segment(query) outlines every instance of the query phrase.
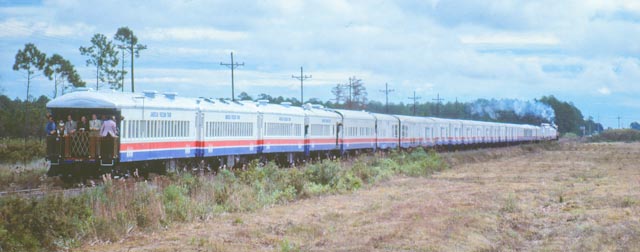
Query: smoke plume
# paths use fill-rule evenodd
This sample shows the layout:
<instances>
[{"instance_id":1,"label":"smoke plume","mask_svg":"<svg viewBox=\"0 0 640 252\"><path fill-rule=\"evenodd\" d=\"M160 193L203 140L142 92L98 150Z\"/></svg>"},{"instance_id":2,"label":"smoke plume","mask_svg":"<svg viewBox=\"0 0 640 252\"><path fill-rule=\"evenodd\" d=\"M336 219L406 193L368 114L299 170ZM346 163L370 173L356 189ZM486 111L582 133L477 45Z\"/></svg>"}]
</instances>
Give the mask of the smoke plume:
<instances>
[{"instance_id":1,"label":"smoke plume","mask_svg":"<svg viewBox=\"0 0 640 252\"><path fill-rule=\"evenodd\" d=\"M516 99L502 99L498 100L494 99L489 100L483 99L479 99L469 105L472 114L480 116L488 116L493 119L498 119L499 112L506 112L513 111L513 113L520 117L531 116L542 118L549 122L553 121L555 117L555 112L549 105L536 101L524 101Z\"/></svg>"}]
</instances>

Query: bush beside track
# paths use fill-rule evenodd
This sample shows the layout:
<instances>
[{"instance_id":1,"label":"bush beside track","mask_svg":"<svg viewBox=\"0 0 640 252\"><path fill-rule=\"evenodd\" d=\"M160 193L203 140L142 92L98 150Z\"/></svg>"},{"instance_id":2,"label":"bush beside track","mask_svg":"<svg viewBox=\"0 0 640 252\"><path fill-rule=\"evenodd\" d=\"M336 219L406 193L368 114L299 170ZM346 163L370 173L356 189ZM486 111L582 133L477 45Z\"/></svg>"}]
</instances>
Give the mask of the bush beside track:
<instances>
[{"instance_id":1,"label":"bush beside track","mask_svg":"<svg viewBox=\"0 0 640 252\"><path fill-rule=\"evenodd\" d=\"M50 251L71 249L85 242L118 241L124 239L132 232L142 232L167 228L176 223L206 220L226 212L245 212L314 196L348 192L369 186L397 175L423 177L448 168L450 163L474 162L549 149L550 144L520 146L490 150L467 151L442 154L416 149L411 152L394 152L378 155L362 155L353 160L341 161L325 161L298 168L282 169L272 164L262 166L253 161L244 171L223 170L217 175L195 176L189 173L155 177L143 182L105 179L105 183L76 196L66 197L58 193L51 193L39 198L11 196L0 198L0 251Z\"/></svg>"},{"instance_id":2,"label":"bush beside track","mask_svg":"<svg viewBox=\"0 0 640 252\"><path fill-rule=\"evenodd\" d=\"M610 130L606 130L599 134L592 137L591 140L593 142L635 142L640 141L640 131L632 129L614 129Z\"/></svg>"},{"instance_id":3,"label":"bush beside track","mask_svg":"<svg viewBox=\"0 0 640 252\"><path fill-rule=\"evenodd\" d=\"M41 140L33 138L28 138L26 142L21 138L0 138L0 163L11 164L22 162L29 162L34 160L34 157L44 157L46 149L45 142Z\"/></svg>"}]
</instances>

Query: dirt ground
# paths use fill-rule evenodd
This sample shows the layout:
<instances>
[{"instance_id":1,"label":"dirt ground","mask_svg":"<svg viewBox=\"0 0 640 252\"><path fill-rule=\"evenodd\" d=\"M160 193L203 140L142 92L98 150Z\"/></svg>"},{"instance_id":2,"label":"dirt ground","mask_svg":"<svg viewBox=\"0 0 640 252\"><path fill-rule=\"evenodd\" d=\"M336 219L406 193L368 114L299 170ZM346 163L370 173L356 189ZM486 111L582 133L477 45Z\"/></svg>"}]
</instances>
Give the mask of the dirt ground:
<instances>
[{"instance_id":1,"label":"dirt ground","mask_svg":"<svg viewBox=\"0 0 640 252\"><path fill-rule=\"evenodd\" d=\"M611 144L564 144L558 150L540 151L512 157L500 158L482 162L462 163L429 178L398 177L349 194L325 196L302 200L250 213L227 214L199 223L185 224L160 232L133 235L121 242L112 244L86 245L80 251L253 251L258 250L299 251L640 251L640 144L615 143Z\"/></svg>"}]
</instances>

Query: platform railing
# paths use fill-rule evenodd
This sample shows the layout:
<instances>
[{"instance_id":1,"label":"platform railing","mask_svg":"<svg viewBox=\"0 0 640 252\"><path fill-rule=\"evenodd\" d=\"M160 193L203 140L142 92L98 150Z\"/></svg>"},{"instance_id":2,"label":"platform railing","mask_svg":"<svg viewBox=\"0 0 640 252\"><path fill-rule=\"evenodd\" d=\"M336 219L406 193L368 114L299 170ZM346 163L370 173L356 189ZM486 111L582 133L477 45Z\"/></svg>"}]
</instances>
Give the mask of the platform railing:
<instances>
[{"instance_id":1,"label":"platform railing","mask_svg":"<svg viewBox=\"0 0 640 252\"><path fill-rule=\"evenodd\" d=\"M68 135L62 136L53 135L47 136L47 156L50 160L67 159L115 159L118 157L119 149L119 137L102 137L96 132L88 132L80 131Z\"/></svg>"}]
</instances>

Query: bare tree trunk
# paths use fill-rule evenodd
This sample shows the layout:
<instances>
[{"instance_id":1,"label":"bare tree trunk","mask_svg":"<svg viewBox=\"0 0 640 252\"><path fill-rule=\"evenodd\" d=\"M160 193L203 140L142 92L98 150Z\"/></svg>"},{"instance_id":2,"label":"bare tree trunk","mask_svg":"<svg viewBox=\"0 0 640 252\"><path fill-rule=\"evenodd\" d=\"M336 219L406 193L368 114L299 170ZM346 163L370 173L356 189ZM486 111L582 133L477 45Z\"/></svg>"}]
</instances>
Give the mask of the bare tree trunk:
<instances>
[{"instance_id":1,"label":"bare tree trunk","mask_svg":"<svg viewBox=\"0 0 640 252\"><path fill-rule=\"evenodd\" d=\"M53 98L56 98L57 96L58 84L57 80L57 76L58 75L54 74L54 94Z\"/></svg>"},{"instance_id":2,"label":"bare tree trunk","mask_svg":"<svg viewBox=\"0 0 640 252\"><path fill-rule=\"evenodd\" d=\"M28 129L28 114L27 116L28 108L28 100L30 89L30 85L31 73L29 68L27 71L27 93L25 101L24 110L24 123L25 125L23 133L24 135L24 142L26 148Z\"/></svg>"},{"instance_id":3,"label":"bare tree trunk","mask_svg":"<svg viewBox=\"0 0 640 252\"><path fill-rule=\"evenodd\" d=\"M99 90L99 83L98 85L99 77L99 66L100 65L96 64L96 91Z\"/></svg>"},{"instance_id":4,"label":"bare tree trunk","mask_svg":"<svg viewBox=\"0 0 640 252\"><path fill-rule=\"evenodd\" d=\"M135 92L134 79L134 46L132 43L131 48L131 67L131 90L133 94Z\"/></svg>"}]
</instances>

